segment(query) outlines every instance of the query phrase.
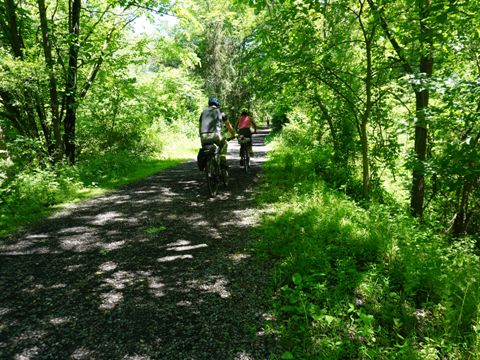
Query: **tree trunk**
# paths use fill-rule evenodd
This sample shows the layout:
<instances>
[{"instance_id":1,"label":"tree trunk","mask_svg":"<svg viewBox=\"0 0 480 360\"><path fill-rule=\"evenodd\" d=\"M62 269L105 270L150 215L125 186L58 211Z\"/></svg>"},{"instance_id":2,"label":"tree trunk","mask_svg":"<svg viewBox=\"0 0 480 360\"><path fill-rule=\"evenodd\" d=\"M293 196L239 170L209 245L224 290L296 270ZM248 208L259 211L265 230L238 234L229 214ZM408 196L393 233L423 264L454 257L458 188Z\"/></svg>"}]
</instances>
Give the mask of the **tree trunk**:
<instances>
[{"instance_id":1,"label":"tree trunk","mask_svg":"<svg viewBox=\"0 0 480 360\"><path fill-rule=\"evenodd\" d=\"M61 159L62 153L62 142L59 109L59 105L56 80L54 72L54 62L52 56L52 48L49 36L45 2L45 0L38 0L38 4L41 28L42 36L42 44L46 63L49 73L50 97L50 105L55 143L54 158L57 161Z\"/></svg>"},{"instance_id":2,"label":"tree trunk","mask_svg":"<svg viewBox=\"0 0 480 360\"><path fill-rule=\"evenodd\" d=\"M373 77L372 54L372 43L375 33L375 25L372 27L370 32L368 32L362 20L363 8L364 3L361 2L360 14L358 14L358 18L365 42L366 64L365 91L366 100L365 101L365 108L361 118L360 131L360 137L362 153L362 177L363 199L369 199L370 187L369 146L367 126L372 108L372 83Z\"/></svg>"},{"instance_id":3,"label":"tree trunk","mask_svg":"<svg viewBox=\"0 0 480 360\"><path fill-rule=\"evenodd\" d=\"M416 98L416 114L417 120L415 126L415 143L414 147L417 159L417 163L414 167L412 174L412 185L410 206L412 215L420 217L423 216L423 212L425 185L424 163L426 159L428 129L427 124L427 114L429 106L429 96L428 83L423 87L414 86L414 90ZM430 15L430 0L417 0L420 24L420 35L419 33L420 47L419 51L420 55L419 71L422 77L422 81L430 78L433 72L433 34L431 26L427 25ZM407 59L404 50L396 40L386 20L382 15L382 10L377 7L373 0L368 0L369 5L380 15L380 24L397 54L406 73L416 75L415 71L410 63Z\"/></svg>"},{"instance_id":4,"label":"tree trunk","mask_svg":"<svg viewBox=\"0 0 480 360\"><path fill-rule=\"evenodd\" d=\"M363 198L368 200L370 189L370 181L369 158L369 152L368 148L369 146L368 142L367 125L367 121L362 121L360 128L361 130L361 137L362 159L362 164L363 186Z\"/></svg>"},{"instance_id":5,"label":"tree trunk","mask_svg":"<svg viewBox=\"0 0 480 360\"><path fill-rule=\"evenodd\" d=\"M428 83L427 86L423 85L423 89L415 89L416 103L415 145L414 144L417 162L413 169L411 199L411 212L413 216L422 217L424 209L425 179L424 164L427 154L427 143L428 129L427 120L429 104L429 94ZM427 21L430 15L430 0L422 0L419 3L421 55L419 67L420 74L427 79L431 77L433 70L433 59L432 54L433 50L432 39L432 29L428 26Z\"/></svg>"},{"instance_id":6,"label":"tree trunk","mask_svg":"<svg viewBox=\"0 0 480 360\"><path fill-rule=\"evenodd\" d=\"M80 13L81 9L81 0L73 0L69 5L70 14L69 15L69 31L71 35L69 50L69 59L67 72L66 91L66 113L64 122L65 140L65 153L70 164L75 164L75 130L76 120L77 98L77 69L79 46L78 42L79 40Z\"/></svg>"},{"instance_id":7,"label":"tree trunk","mask_svg":"<svg viewBox=\"0 0 480 360\"><path fill-rule=\"evenodd\" d=\"M426 112L428 108L429 95L427 90L415 92L416 100L416 114L417 120L415 126L415 142L414 149L415 147L416 160L413 171L413 175L411 197L411 211L412 215L421 217L423 214L423 210L425 186L424 163L426 159L427 145L427 139L428 131L426 121Z\"/></svg>"},{"instance_id":8,"label":"tree trunk","mask_svg":"<svg viewBox=\"0 0 480 360\"><path fill-rule=\"evenodd\" d=\"M455 216L454 222L452 227L452 231L453 235L458 236L464 234L466 231L468 223L468 204L471 191L473 186L471 182L465 180L462 190L462 194L460 203Z\"/></svg>"},{"instance_id":9,"label":"tree trunk","mask_svg":"<svg viewBox=\"0 0 480 360\"><path fill-rule=\"evenodd\" d=\"M23 58L23 49L24 47L23 40L18 30L15 0L5 0L6 15L8 22L8 36L13 52L14 56L19 58Z\"/></svg>"}]
</instances>

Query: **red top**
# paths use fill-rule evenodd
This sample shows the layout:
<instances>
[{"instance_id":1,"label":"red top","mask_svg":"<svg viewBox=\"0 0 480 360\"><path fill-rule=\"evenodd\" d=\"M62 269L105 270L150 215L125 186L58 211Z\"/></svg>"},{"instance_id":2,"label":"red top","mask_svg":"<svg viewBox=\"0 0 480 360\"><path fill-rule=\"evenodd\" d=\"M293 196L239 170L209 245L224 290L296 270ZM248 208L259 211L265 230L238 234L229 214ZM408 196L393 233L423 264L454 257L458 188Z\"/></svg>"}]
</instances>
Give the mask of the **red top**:
<instances>
[{"instance_id":1,"label":"red top","mask_svg":"<svg viewBox=\"0 0 480 360\"><path fill-rule=\"evenodd\" d=\"M247 115L243 115L239 118L238 123L238 127L239 129L250 128L252 123L251 122L251 118Z\"/></svg>"}]
</instances>

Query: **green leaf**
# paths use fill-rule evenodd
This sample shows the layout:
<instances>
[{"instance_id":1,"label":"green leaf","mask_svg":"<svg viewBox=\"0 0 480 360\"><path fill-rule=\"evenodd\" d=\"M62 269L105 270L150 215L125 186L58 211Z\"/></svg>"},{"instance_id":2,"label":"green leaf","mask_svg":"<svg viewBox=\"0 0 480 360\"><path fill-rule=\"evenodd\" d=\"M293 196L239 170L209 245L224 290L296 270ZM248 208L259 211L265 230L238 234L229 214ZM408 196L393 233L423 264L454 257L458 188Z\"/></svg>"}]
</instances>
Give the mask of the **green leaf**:
<instances>
[{"instance_id":1,"label":"green leaf","mask_svg":"<svg viewBox=\"0 0 480 360\"><path fill-rule=\"evenodd\" d=\"M302 277L299 273L295 273L294 275L293 273L292 279L293 283L298 286L300 286L302 283Z\"/></svg>"},{"instance_id":2,"label":"green leaf","mask_svg":"<svg viewBox=\"0 0 480 360\"><path fill-rule=\"evenodd\" d=\"M292 353L290 352L284 352L282 356L282 359L294 359L294 357Z\"/></svg>"},{"instance_id":3,"label":"green leaf","mask_svg":"<svg viewBox=\"0 0 480 360\"><path fill-rule=\"evenodd\" d=\"M150 227L146 229L145 228L145 233L150 234L156 234L165 231L167 228L164 226L160 226L156 227Z\"/></svg>"},{"instance_id":4,"label":"green leaf","mask_svg":"<svg viewBox=\"0 0 480 360\"><path fill-rule=\"evenodd\" d=\"M328 325L330 325L335 319L335 317L329 315L325 315L324 318Z\"/></svg>"}]
</instances>

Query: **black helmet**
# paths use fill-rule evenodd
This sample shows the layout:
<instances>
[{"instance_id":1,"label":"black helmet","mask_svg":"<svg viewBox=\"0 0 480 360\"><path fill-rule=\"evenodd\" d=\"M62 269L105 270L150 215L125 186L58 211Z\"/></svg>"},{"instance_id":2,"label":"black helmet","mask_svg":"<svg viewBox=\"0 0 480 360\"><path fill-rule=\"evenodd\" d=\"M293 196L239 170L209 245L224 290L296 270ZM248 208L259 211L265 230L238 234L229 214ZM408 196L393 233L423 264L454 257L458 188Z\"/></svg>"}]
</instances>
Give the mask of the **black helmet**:
<instances>
[{"instance_id":1,"label":"black helmet","mask_svg":"<svg viewBox=\"0 0 480 360\"><path fill-rule=\"evenodd\" d=\"M220 107L221 104L220 103L219 99L215 97L210 97L212 98L209 98L208 102L208 106L210 106L214 105L218 107Z\"/></svg>"}]
</instances>

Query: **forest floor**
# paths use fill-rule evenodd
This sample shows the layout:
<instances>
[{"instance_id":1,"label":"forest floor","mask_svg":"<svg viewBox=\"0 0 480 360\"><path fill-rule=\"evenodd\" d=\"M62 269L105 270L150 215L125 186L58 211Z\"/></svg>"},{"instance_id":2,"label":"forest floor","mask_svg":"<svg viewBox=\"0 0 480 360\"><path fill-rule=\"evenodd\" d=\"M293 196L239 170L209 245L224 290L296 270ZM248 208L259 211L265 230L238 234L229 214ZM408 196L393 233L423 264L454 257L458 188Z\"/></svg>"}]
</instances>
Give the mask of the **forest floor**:
<instances>
[{"instance_id":1,"label":"forest floor","mask_svg":"<svg viewBox=\"0 0 480 360\"><path fill-rule=\"evenodd\" d=\"M239 166L238 146L233 140L229 144L230 183L228 188L220 187L216 198L208 198L204 175L198 169L195 161L191 161L105 195L67 208L60 212L31 226L29 230L0 242L0 359L266 359L276 343L262 332L268 275L267 265L258 263L249 249L254 240L252 231L259 221L255 195L266 153L264 141L267 131L262 129L254 138L255 157L251 174L244 174Z\"/></svg>"}]
</instances>

